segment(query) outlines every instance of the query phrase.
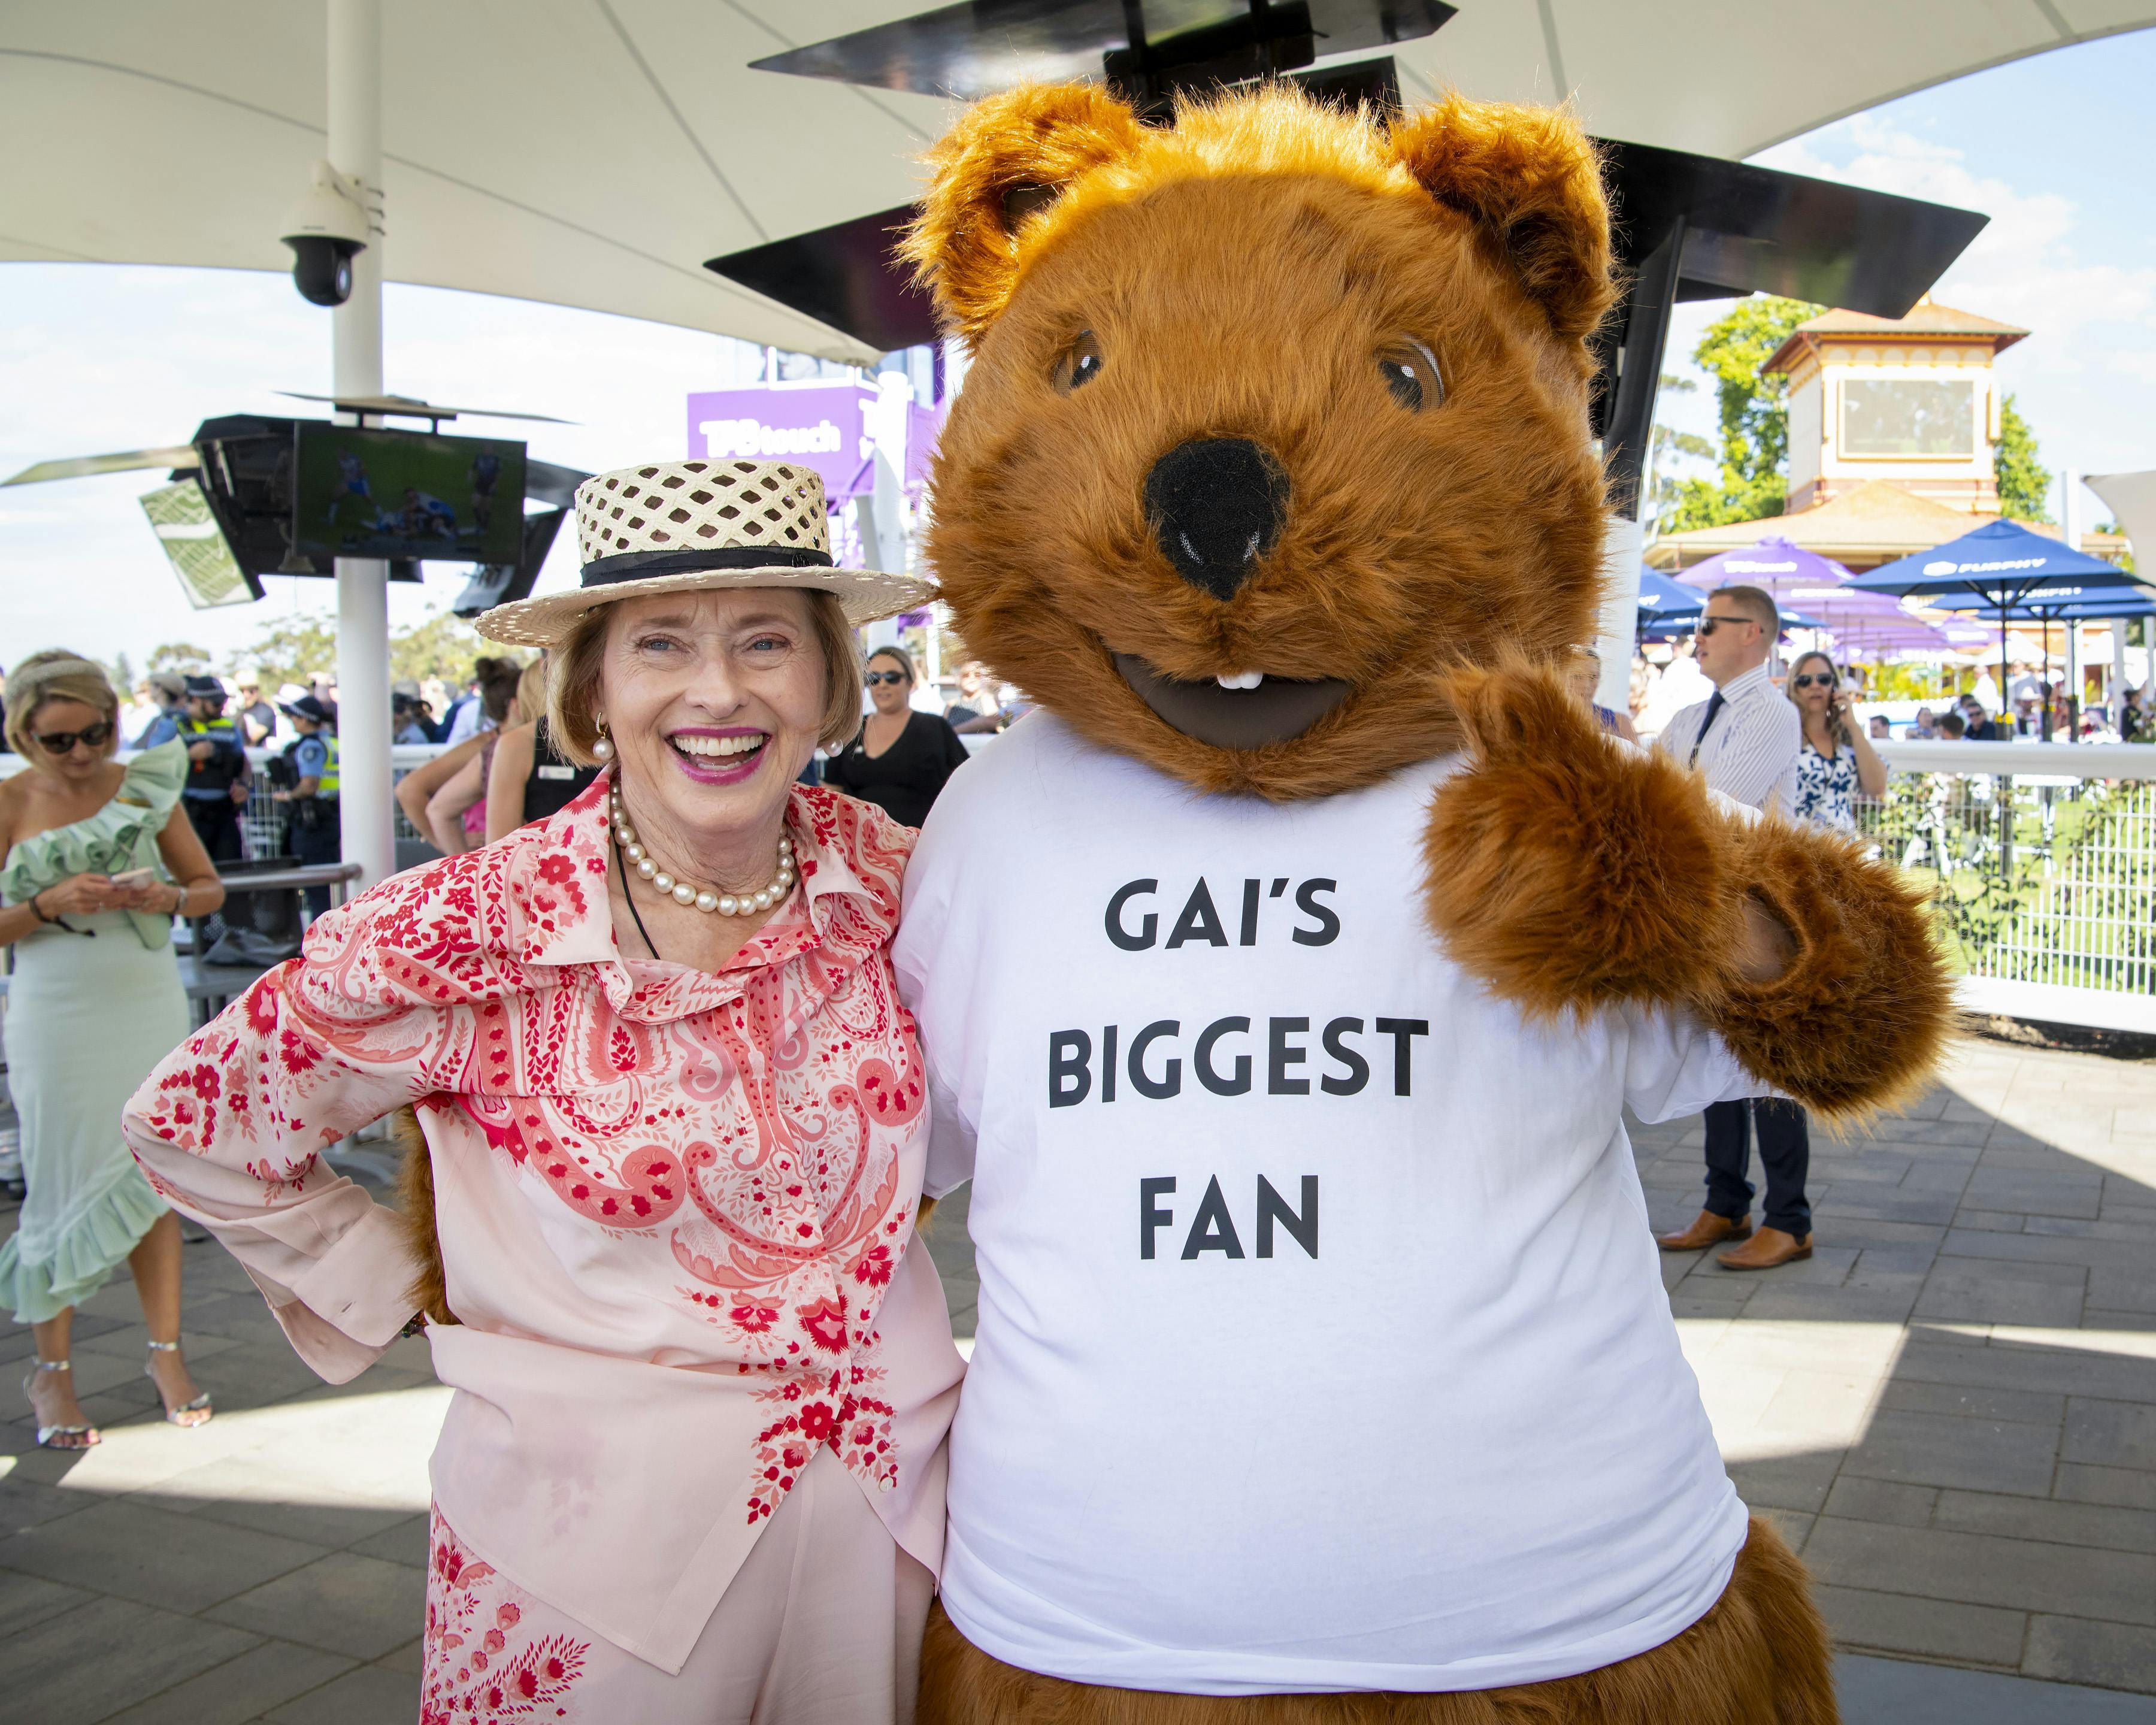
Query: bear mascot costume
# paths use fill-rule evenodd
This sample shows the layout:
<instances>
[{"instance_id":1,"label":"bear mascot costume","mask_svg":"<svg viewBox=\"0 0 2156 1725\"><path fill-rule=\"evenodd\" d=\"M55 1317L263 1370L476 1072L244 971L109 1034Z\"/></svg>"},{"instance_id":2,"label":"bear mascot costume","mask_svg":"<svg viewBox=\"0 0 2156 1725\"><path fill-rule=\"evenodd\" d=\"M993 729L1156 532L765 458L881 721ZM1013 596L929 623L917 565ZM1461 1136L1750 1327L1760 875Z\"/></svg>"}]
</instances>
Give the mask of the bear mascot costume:
<instances>
[{"instance_id":1,"label":"bear mascot costume","mask_svg":"<svg viewBox=\"0 0 2156 1725\"><path fill-rule=\"evenodd\" d=\"M929 554L964 641L1038 706L950 782L912 859L896 961L930 1065L932 1192L968 1180L981 1286L978 1340L952 1438L947 1561L924 1656L923 1725L1288 1721L1733 1725L1835 1719L1825 1638L1798 1559L1736 1499L1677 1340L1621 1112L1655 1121L1769 1091L1848 1117L1921 1083L1940 1045L1949 999L1917 896L1850 843L1717 799L1681 765L1605 737L1552 668L1594 632L1606 502L1589 420L1592 338L1614 300L1608 216L1594 149L1565 112L1450 100L1404 116L1344 113L1277 86L1188 104L1158 128L1094 85L1020 88L973 107L940 144L908 253L973 361L939 446Z\"/></svg>"}]
</instances>

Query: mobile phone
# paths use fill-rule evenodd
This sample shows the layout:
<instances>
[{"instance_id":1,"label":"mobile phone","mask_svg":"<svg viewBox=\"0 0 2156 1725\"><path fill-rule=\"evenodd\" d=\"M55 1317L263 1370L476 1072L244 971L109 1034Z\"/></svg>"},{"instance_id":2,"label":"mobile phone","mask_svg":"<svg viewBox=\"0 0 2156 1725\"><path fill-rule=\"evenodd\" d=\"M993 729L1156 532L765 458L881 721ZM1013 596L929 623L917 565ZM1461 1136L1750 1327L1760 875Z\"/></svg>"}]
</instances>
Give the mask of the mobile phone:
<instances>
[{"instance_id":1,"label":"mobile phone","mask_svg":"<svg viewBox=\"0 0 2156 1725\"><path fill-rule=\"evenodd\" d=\"M152 884L157 877L156 871L150 868L143 868L110 876L109 884L112 888L130 891L141 889Z\"/></svg>"}]
</instances>

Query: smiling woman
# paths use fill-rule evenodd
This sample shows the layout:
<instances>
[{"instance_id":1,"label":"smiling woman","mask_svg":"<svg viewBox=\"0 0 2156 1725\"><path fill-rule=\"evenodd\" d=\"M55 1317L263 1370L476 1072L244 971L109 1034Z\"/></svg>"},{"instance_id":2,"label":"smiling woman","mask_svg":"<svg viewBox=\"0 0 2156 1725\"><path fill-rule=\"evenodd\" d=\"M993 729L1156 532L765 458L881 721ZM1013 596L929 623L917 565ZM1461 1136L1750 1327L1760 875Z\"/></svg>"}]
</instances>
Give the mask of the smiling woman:
<instances>
[{"instance_id":1,"label":"smiling woman","mask_svg":"<svg viewBox=\"0 0 2156 1725\"><path fill-rule=\"evenodd\" d=\"M694 461L603 475L578 488L581 588L490 612L478 626L493 639L550 648L549 730L569 762L603 770L584 795L480 850L398 875L316 924L305 957L272 973L156 1073L130 1107L128 1139L154 1180L246 1262L303 1357L333 1380L352 1377L423 1311L441 1379L457 1389L434 1459L429 1624L492 1623L493 1672L430 1632L422 1684L427 1717L499 1711L503 1684L583 1718L883 1725L908 1711L944 1523L942 1446L961 1368L932 1264L913 1248L928 1127L920 1050L888 957L913 834L861 803L795 781L818 739L851 733L860 673L850 624L921 603L922 583L830 564L815 475L778 463ZM416 1140L403 1220L316 1168L315 1146L401 1107Z\"/></svg>"}]
</instances>

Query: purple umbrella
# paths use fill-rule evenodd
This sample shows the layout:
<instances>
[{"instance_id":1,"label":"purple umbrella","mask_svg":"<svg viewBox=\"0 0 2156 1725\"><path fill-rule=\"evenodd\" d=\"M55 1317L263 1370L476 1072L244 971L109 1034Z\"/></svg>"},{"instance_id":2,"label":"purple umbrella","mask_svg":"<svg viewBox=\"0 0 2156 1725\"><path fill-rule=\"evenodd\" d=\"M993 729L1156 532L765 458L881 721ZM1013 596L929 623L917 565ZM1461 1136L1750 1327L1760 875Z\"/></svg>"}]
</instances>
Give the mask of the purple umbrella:
<instances>
[{"instance_id":1,"label":"purple umbrella","mask_svg":"<svg viewBox=\"0 0 2156 1725\"><path fill-rule=\"evenodd\" d=\"M1853 575L1844 565L1778 537L1768 536L1751 547L1722 552L1679 573L1679 580L1707 591L1727 585L1750 585L1767 592L1782 608L1815 616L1845 649L1871 654L1902 649L1942 650L1951 645L1944 634L1910 614L1889 596L1848 587Z\"/></svg>"}]
</instances>

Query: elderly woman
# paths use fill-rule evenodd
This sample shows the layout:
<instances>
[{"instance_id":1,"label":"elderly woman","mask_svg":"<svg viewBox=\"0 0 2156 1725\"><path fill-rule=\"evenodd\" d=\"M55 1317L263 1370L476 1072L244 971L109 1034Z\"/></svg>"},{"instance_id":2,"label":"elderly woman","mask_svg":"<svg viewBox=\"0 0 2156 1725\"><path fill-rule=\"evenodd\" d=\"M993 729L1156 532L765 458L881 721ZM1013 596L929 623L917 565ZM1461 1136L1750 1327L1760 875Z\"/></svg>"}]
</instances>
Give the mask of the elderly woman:
<instances>
[{"instance_id":1,"label":"elderly woman","mask_svg":"<svg viewBox=\"0 0 2156 1725\"><path fill-rule=\"evenodd\" d=\"M179 800L190 767L185 745L176 738L121 764L118 697L101 667L68 651L36 653L13 667L7 693L6 742L28 768L0 783L0 946L11 947L8 1080L19 1117L27 1194L16 1231L0 1250L0 1301L33 1327L36 1359L23 1387L34 1408L39 1445L83 1450L100 1440L78 1404L70 1375L73 1307L100 1287L123 1258L129 1265L147 1329L148 1369L172 1423L193 1427L211 1418L210 1399L193 1384L180 1353L181 1240L177 1221L137 1169L119 1132L120 1111L138 1082L187 1033L189 1015L171 943L174 913L206 915L223 904L223 887Z\"/></svg>"},{"instance_id":2,"label":"elderly woman","mask_svg":"<svg viewBox=\"0 0 2156 1725\"><path fill-rule=\"evenodd\" d=\"M774 463L689 461L598 475L577 494L583 586L489 613L481 632L507 643L552 647L550 727L570 757L607 770L575 803L490 846L393 879L313 926L304 956L270 975L154 1075L131 1106L127 1136L154 1181L245 1263L300 1354L333 1382L361 1372L424 1307L438 1375L457 1389L437 1450L423 1692L424 1716L864 1725L910 1717L921 1633L942 1548L945 1435L962 1368L933 1266L911 1244L926 1152L921 1058L888 957L911 835L874 810L793 780L819 742L852 732L860 678L851 624L925 603L921 583L830 567L821 485L813 470ZM415 1107L433 1201L405 1224L318 1162L322 1146L403 1104Z\"/></svg>"}]
</instances>

